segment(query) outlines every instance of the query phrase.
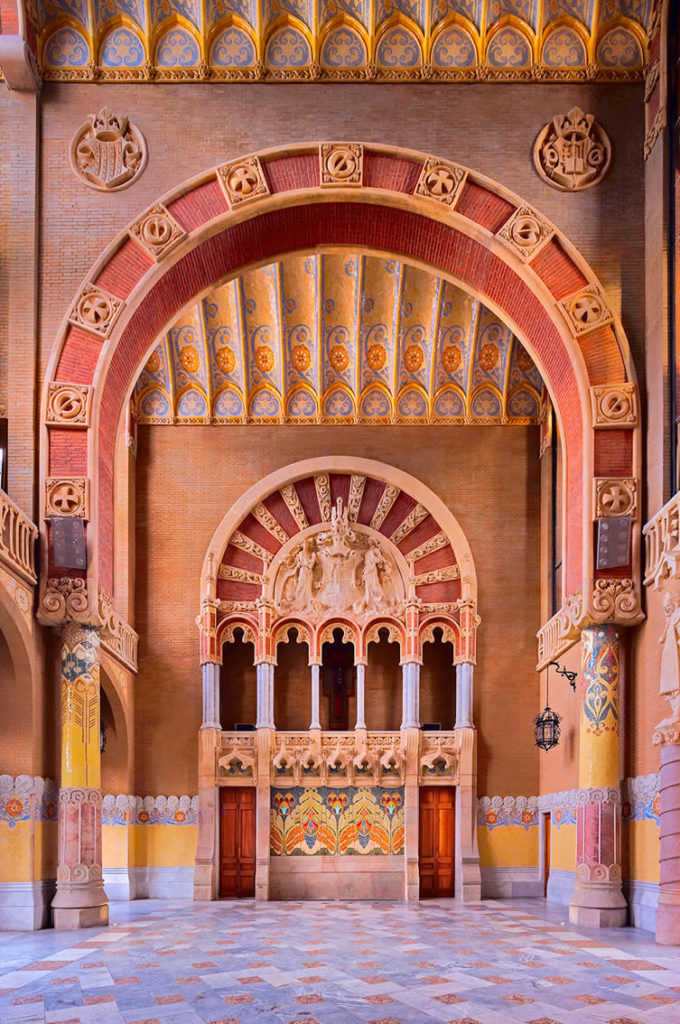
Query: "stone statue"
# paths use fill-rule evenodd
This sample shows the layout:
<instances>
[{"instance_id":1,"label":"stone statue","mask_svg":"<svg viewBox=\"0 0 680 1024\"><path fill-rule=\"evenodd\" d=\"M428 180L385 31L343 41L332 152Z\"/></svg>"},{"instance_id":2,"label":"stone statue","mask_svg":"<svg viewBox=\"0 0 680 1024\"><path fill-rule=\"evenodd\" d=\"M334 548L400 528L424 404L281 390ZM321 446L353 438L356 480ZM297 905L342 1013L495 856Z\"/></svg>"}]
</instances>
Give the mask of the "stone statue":
<instances>
[{"instance_id":1,"label":"stone statue","mask_svg":"<svg viewBox=\"0 0 680 1024\"><path fill-rule=\"evenodd\" d=\"M343 507L341 498L332 510L330 527L307 537L283 562L276 575L274 587L274 600L283 613L299 613L315 620L330 612L350 612L360 615L392 608L405 597L403 583L390 557L378 540L350 526L347 507Z\"/></svg>"}]
</instances>

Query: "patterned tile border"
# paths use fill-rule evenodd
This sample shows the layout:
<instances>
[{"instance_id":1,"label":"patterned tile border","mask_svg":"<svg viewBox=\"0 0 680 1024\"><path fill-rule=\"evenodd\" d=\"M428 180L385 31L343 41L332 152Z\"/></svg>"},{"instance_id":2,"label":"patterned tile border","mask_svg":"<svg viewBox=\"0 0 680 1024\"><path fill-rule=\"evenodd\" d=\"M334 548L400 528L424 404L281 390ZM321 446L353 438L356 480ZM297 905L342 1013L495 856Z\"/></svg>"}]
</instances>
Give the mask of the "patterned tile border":
<instances>
[{"instance_id":1,"label":"patterned tile border","mask_svg":"<svg viewBox=\"0 0 680 1024\"><path fill-rule=\"evenodd\" d=\"M116 795L106 794L103 799L102 810L102 824L106 826L131 824L143 826L148 825L173 825L177 826L198 824L198 796L150 796L142 797L124 794Z\"/></svg>"},{"instance_id":2,"label":"patterned tile border","mask_svg":"<svg viewBox=\"0 0 680 1024\"><path fill-rule=\"evenodd\" d=\"M11 830L20 821L57 821L58 784L52 780L26 775L0 775L0 822L5 822Z\"/></svg>"}]
</instances>

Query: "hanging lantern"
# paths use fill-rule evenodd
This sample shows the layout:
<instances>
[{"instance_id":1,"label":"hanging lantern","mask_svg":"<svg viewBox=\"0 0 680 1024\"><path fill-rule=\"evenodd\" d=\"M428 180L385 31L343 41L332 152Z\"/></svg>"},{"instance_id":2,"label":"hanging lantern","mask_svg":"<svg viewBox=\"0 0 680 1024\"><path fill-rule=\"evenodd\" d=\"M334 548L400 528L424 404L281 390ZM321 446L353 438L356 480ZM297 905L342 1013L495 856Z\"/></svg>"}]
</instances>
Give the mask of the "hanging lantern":
<instances>
[{"instance_id":1,"label":"hanging lantern","mask_svg":"<svg viewBox=\"0 0 680 1024\"><path fill-rule=\"evenodd\" d=\"M544 711L535 718L535 739L536 745L546 751L550 750L558 744L560 735L560 723L563 717L553 711L547 704Z\"/></svg>"},{"instance_id":2,"label":"hanging lantern","mask_svg":"<svg viewBox=\"0 0 680 1024\"><path fill-rule=\"evenodd\" d=\"M555 662L549 662L546 671L546 707L535 719L535 741L537 746L546 752L558 745L560 734L560 723L563 718L549 707L549 670L551 665L556 665L559 671L559 665ZM570 678L570 684L575 685ZM560 674L567 674L563 670Z\"/></svg>"}]
</instances>

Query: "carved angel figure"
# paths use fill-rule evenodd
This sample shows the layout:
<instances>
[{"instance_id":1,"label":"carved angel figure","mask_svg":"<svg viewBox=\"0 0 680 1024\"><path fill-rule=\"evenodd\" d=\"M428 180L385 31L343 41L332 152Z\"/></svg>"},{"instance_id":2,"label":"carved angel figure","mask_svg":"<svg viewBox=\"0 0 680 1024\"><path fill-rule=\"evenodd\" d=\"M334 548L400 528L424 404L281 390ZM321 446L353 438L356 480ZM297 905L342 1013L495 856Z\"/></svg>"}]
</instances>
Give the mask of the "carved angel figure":
<instances>
[{"instance_id":1,"label":"carved angel figure","mask_svg":"<svg viewBox=\"0 0 680 1024\"><path fill-rule=\"evenodd\" d=\"M292 564L283 580L282 591L282 604L301 612L309 610L313 602L314 590L314 571L317 555L313 549L311 540L308 538L296 554Z\"/></svg>"},{"instance_id":2,"label":"carved angel figure","mask_svg":"<svg viewBox=\"0 0 680 1024\"><path fill-rule=\"evenodd\" d=\"M364 609L375 608L391 604L391 571L376 540L371 540L365 556L363 571L364 595L362 604Z\"/></svg>"}]
</instances>

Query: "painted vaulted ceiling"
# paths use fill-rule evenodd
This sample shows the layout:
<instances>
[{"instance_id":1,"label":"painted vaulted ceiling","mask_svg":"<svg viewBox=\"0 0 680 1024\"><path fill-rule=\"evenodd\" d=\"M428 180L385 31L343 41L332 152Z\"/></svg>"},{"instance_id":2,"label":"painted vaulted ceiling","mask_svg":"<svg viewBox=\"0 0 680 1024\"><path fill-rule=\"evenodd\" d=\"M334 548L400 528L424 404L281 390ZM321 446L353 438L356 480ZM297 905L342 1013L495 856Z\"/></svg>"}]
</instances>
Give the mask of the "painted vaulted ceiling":
<instances>
[{"instance_id":1,"label":"painted vaulted ceiling","mask_svg":"<svg viewBox=\"0 0 680 1024\"><path fill-rule=\"evenodd\" d=\"M300 255L250 271L214 290L179 318L147 360L134 390L133 404L139 423L354 422L537 424L541 409L542 379L527 352L497 316L459 288L428 271L389 258L337 251L306 256Z\"/></svg>"},{"instance_id":2,"label":"painted vaulted ceiling","mask_svg":"<svg viewBox=\"0 0 680 1024\"><path fill-rule=\"evenodd\" d=\"M639 79L646 56L646 36L652 17L654 0L26 0L28 21L33 23L43 77L67 80L251 80L262 79L494 80Z\"/></svg>"}]
</instances>

